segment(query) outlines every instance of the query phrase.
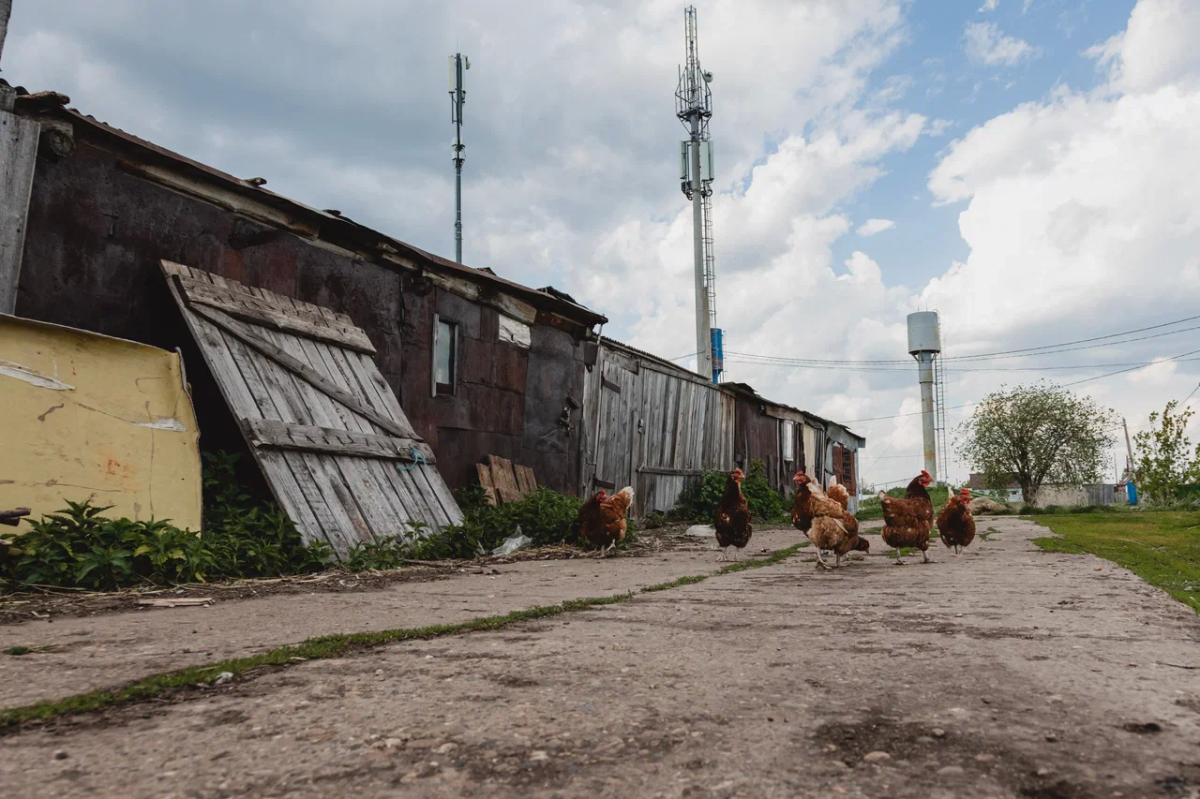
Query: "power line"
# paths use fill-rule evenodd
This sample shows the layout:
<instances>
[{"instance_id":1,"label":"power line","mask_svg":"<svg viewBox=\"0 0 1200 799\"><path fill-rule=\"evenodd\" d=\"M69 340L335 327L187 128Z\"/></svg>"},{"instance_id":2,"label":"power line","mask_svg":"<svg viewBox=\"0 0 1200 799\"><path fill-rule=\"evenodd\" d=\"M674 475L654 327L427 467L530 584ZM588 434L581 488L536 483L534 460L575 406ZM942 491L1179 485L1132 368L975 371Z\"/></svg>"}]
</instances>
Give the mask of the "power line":
<instances>
[{"instance_id":1,"label":"power line","mask_svg":"<svg viewBox=\"0 0 1200 799\"><path fill-rule=\"evenodd\" d=\"M1196 326L1120 341L1109 341L1103 344L1092 344L1092 342L1105 341L1200 319L1199 315L1147 327L1089 338L1036 347L960 356L943 356L942 361L967 361L1029 357L1098 348L1138 342L1200 329ZM852 359L808 359L726 351L726 356L735 356L800 365L882 366L908 364L908 360L898 359L856 360ZM1074 346L1084 344L1091 346Z\"/></svg>"},{"instance_id":2,"label":"power line","mask_svg":"<svg viewBox=\"0 0 1200 799\"><path fill-rule=\"evenodd\" d=\"M1194 350L1174 357L1161 359L1139 366L1120 370L1064 384L1059 387L1065 387L1129 372L1159 363L1178 361L1189 355L1200 353L1200 350ZM925 411L907 413L838 422L845 425L922 415ZM949 406L945 410L954 410L973 406L979 404L976 402L955 406Z\"/></svg>"}]
</instances>

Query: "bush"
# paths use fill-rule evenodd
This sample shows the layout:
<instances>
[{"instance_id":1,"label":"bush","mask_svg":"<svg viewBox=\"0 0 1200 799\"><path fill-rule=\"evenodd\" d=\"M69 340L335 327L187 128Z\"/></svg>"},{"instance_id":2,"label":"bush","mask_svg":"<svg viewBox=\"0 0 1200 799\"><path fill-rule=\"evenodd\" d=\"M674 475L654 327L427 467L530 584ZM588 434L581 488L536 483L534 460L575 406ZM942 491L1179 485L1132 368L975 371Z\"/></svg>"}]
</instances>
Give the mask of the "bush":
<instances>
[{"instance_id":1,"label":"bush","mask_svg":"<svg viewBox=\"0 0 1200 799\"><path fill-rule=\"evenodd\" d=\"M576 521L583 502L580 498L559 494L547 488L538 488L519 501L493 506L488 504L485 491L477 486L469 486L455 493L465 518L461 525L448 526L413 545L412 556L423 559L471 559L489 552L515 533L519 525L522 534L532 538L532 547L559 543L574 543L576 538L571 528ZM635 524L630 519L626 542L632 541Z\"/></svg>"},{"instance_id":2,"label":"bush","mask_svg":"<svg viewBox=\"0 0 1200 799\"><path fill-rule=\"evenodd\" d=\"M109 507L94 507L89 503L67 502L68 508L32 522L29 530L0 541L0 589L14 590L21 584L108 590L144 583L166 585L228 578L269 577L312 572L327 568L333 552L325 543L305 545L291 521L272 503L254 504L236 479L236 456L205 453L205 530L203 534L174 527L169 520L137 521L104 517Z\"/></svg>"},{"instance_id":3,"label":"bush","mask_svg":"<svg viewBox=\"0 0 1200 799\"><path fill-rule=\"evenodd\" d=\"M676 520L703 523L711 523L716 509L724 492L729 473L722 471L706 471L683 491L670 515ZM742 484L742 492L746 499L752 516L759 520L778 521L790 518L790 506L782 493L772 488L767 480L765 463L759 459L752 462Z\"/></svg>"}]
</instances>

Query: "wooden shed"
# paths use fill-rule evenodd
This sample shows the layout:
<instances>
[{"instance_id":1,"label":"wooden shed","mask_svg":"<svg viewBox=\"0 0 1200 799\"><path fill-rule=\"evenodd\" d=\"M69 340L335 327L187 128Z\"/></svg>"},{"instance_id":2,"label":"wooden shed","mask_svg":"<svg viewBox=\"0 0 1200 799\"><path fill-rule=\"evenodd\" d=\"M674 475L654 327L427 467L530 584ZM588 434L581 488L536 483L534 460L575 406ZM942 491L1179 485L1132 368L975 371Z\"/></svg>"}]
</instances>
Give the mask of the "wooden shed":
<instances>
[{"instance_id":1,"label":"wooden shed","mask_svg":"<svg viewBox=\"0 0 1200 799\"><path fill-rule=\"evenodd\" d=\"M16 97L16 117L41 124L36 163L28 164L32 179L22 256L14 269L0 269L0 296L16 293L15 314L171 349L181 346L189 363L200 356L182 324L159 271L160 259L181 263L213 275L346 315L366 333L375 350L374 359L418 436L436 452L439 471L452 489L475 482L475 463L492 453L533 469L540 483L567 494L578 491L579 421L586 363L596 355L594 330L605 318L555 290L526 287L484 270L452 262L356 222L337 209L318 210L270 191L261 178L239 178L165 149L66 107L63 96L46 93ZM215 432L231 421L213 417L213 403L196 400L206 448L231 443Z\"/></svg>"}]
</instances>

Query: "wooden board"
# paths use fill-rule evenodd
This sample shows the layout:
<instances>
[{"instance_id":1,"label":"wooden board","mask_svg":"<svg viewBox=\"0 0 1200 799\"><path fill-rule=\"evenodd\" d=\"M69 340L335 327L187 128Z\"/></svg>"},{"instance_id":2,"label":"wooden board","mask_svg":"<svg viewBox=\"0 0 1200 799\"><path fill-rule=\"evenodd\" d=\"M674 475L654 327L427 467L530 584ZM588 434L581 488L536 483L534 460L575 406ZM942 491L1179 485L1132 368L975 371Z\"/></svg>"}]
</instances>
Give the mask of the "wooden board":
<instances>
[{"instance_id":1,"label":"wooden board","mask_svg":"<svg viewBox=\"0 0 1200 799\"><path fill-rule=\"evenodd\" d=\"M0 110L0 313L14 314L24 246L27 213L34 176L40 128L37 122L18 116L6 110Z\"/></svg>"},{"instance_id":2,"label":"wooden board","mask_svg":"<svg viewBox=\"0 0 1200 799\"><path fill-rule=\"evenodd\" d=\"M519 491L524 495L531 493L537 489L537 482L532 468L527 466L514 464L514 470Z\"/></svg>"},{"instance_id":3,"label":"wooden board","mask_svg":"<svg viewBox=\"0 0 1200 799\"><path fill-rule=\"evenodd\" d=\"M487 495L488 501L490 505L495 506L499 503L495 486L492 478L490 466L483 463L476 464L476 469L480 485L484 490Z\"/></svg>"},{"instance_id":4,"label":"wooden board","mask_svg":"<svg viewBox=\"0 0 1200 799\"><path fill-rule=\"evenodd\" d=\"M285 332L296 333L311 339L326 342L367 354L375 354L376 350L365 333L347 317L341 316L332 321L325 320L320 313L301 308L289 308L256 296L248 291L217 287L210 282L178 277L189 304L210 306L238 319Z\"/></svg>"},{"instance_id":5,"label":"wooden board","mask_svg":"<svg viewBox=\"0 0 1200 799\"><path fill-rule=\"evenodd\" d=\"M345 331L350 320L323 308L258 289L254 289L165 260L161 265L183 315L275 496L306 541L327 541L341 557L357 544L392 536L412 536L414 522L433 530L462 521L461 512L437 470L432 451L414 432L395 396L372 359L359 348L345 345L336 334L312 335L305 325L247 321L251 313L235 316L208 303L191 299L246 295L245 308L278 310L271 320L286 318ZM357 342L361 330L346 333L345 340ZM426 457L414 458L413 449ZM214 291L197 288L208 284Z\"/></svg>"}]
</instances>

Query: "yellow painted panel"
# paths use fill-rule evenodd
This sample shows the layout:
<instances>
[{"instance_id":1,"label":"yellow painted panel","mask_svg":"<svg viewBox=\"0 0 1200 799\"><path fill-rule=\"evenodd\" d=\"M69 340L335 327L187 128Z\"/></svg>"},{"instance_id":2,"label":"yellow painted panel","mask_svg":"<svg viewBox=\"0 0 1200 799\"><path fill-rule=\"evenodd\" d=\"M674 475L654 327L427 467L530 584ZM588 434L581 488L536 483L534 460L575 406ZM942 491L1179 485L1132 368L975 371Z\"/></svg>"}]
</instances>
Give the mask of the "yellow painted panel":
<instances>
[{"instance_id":1,"label":"yellow painted panel","mask_svg":"<svg viewBox=\"0 0 1200 799\"><path fill-rule=\"evenodd\" d=\"M67 499L114 507L104 515L138 520L169 519L180 528L201 529L201 483L198 426L182 375L180 357L175 353L121 339L0 314L0 509L31 507L33 519L62 509ZM28 529L24 522L16 530Z\"/></svg>"}]
</instances>

